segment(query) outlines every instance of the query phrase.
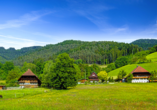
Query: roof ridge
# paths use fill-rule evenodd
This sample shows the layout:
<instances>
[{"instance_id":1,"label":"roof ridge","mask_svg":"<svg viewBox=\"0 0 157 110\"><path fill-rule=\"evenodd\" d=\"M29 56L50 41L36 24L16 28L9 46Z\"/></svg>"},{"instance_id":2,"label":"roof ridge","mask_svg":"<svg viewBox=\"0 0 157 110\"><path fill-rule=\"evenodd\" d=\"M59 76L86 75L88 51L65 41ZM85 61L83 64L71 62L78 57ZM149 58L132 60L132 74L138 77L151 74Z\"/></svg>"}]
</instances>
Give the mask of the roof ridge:
<instances>
[{"instance_id":1,"label":"roof ridge","mask_svg":"<svg viewBox=\"0 0 157 110\"><path fill-rule=\"evenodd\" d=\"M36 76L30 69L29 69L21 76L27 76L25 75L29 76L27 75Z\"/></svg>"},{"instance_id":2,"label":"roof ridge","mask_svg":"<svg viewBox=\"0 0 157 110\"><path fill-rule=\"evenodd\" d=\"M142 72L149 72L147 70L140 66L138 66L130 73Z\"/></svg>"}]
</instances>

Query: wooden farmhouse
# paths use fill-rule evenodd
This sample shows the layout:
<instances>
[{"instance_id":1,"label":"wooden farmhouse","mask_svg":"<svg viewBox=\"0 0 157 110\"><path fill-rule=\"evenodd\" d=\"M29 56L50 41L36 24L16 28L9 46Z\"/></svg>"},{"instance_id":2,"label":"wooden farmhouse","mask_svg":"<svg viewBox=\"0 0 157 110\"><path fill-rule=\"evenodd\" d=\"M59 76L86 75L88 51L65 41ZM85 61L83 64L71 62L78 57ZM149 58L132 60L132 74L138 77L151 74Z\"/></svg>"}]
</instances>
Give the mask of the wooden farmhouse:
<instances>
[{"instance_id":1,"label":"wooden farmhouse","mask_svg":"<svg viewBox=\"0 0 157 110\"><path fill-rule=\"evenodd\" d=\"M89 77L89 79L91 83L96 82L100 81L99 80L97 74L93 72Z\"/></svg>"},{"instance_id":2,"label":"wooden farmhouse","mask_svg":"<svg viewBox=\"0 0 157 110\"><path fill-rule=\"evenodd\" d=\"M136 68L131 72L133 75L132 83L148 83L149 82L149 78L151 74L146 70L140 66L136 66L138 67Z\"/></svg>"},{"instance_id":3,"label":"wooden farmhouse","mask_svg":"<svg viewBox=\"0 0 157 110\"><path fill-rule=\"evenodd\" d=\"M6 86L2 85L0 85L0 90L4 90Z\"/></svg>"},{"instance_id":4,"label":"wooden farmhouse","mask_svg":"<svg viewBox=\"0 0 157 110\"><path fill-rule=\"evenodd\" d=\"M19 81L19 85L23 88L23 87L28 88L35 88L41 85L41 82L35 74L29 69L17 80Z\"/></svg>"},{"instance_id":5,"label":"wooden farmhouse","mask_svg":"<svg viewBox=\"0 0 157 110\"><path fill-rule=\"evenodd\" d=\"M78 79L78 84L84 83L89 80L85 79L80 79L79 81Z\"/></svg>"}]
</instances>

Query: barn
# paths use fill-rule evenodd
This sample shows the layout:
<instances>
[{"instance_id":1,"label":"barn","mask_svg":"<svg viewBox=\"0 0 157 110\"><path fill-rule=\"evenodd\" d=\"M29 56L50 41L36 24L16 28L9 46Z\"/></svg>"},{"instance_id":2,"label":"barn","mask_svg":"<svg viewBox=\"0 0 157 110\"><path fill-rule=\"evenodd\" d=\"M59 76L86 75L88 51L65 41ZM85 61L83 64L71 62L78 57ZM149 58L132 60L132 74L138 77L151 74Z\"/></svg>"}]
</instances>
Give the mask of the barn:
<instances>
[{"instance_id":1,"label":"barn","mask_svg":"<svg viewBox=\"0 0 157 110\"><path fill-rule=\"evenodd\" d=\"M29 69L17 80L19 81L19 85L23 88L23 87L28 88L35 88L41 85L41 82L35 74Z\"/></svg>"}]
</instances>

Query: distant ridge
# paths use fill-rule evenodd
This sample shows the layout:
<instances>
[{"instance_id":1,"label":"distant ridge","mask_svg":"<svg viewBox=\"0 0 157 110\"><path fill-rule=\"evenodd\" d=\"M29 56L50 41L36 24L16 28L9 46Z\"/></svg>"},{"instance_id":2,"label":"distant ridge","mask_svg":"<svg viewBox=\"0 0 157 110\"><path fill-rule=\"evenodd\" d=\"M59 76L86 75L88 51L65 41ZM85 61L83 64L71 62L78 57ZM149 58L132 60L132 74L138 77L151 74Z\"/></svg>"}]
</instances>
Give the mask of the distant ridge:
<instances>
[{"instance_id":1,"label":"distant ridge","mask_svg":"<svg viewBox=\"0 0 157 110\"><path fill-rule=\"evenodd\" d=\"M145 51L146 50L150 47L152 47L155 45L157 45L157 40L155 39L138 39L129 44L128 43L109 41L90 41L70 40L66 40L62 42L55 44L48 44L45 46L41 46L25 47L18 50L16 50L13 48L5 49L4 47L0 47L0 62L5 63L3 62L9 61L13 61L15 65L23 65L24 62L32 63L35 59L41 58L46 61L49 60L53 60L60 54L65 52L69 54L71 58L78 59L83 59L81 60L85 63L93 64L91 63L96 63L101 64L102 62L106 62L108 63L113 62L115 61L117 57L119 57L117 53L120 53L122 57L123 56L127 55L132 54L132 48L133 50L134 48L133 53L136 53L137 50L142 50L142 47ZM132 44L134 45L129 45ZM134 46L137 45L139 46Z\"/></svg>"},{"instance_id":2,"label":"distant ridge","mask_svg":"<svg viewBox=\"0 0 157 110\"><path fill-rule=\"evenodd\" d=\"M13 60L14 59L20 56L22 56L37 50L41 48L41 46L34 46L30 47L26 47L16 50L17 49L10 47L12 48L6 49L4 47L0 47L0 62L3 63L7 61Z\"/></svg>"},{"instance_id":3,"label":"distant ridge","mask_svg":"<svg viewBox=\"0 0 157 110\"><path fill-rule=\"evenodd\" d=\"M144 48L142 49L146 50L150 47L154 47L152 46L157 45L157 39L140 39L136 40L130 43L130 44L139 45L137 46Z\"/></svg>"}]
</instances>

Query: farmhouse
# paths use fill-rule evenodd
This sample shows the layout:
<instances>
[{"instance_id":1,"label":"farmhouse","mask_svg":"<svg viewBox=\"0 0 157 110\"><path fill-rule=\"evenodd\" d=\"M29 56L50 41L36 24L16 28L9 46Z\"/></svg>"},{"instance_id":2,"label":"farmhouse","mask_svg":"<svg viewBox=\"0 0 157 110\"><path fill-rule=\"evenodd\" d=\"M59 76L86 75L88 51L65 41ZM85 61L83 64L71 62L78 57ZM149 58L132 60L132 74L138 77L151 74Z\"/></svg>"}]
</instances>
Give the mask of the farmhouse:
<instances>
[{"instance_id":1,"label":"farmhouse","mask_svg":"<svg viewBox=\"0 0 157 110\"><path fill-rule=\"evenodd\" d=\"M89 79L91 83L96 82L100 81L99 80L97 74L93 72L89 77Z\"/></svg>"},{"instance_id":2,"label":"farmhouse","mask_svg":"<svg viewBox=\"0 0 157 110\"><path fill-rule=\"evenodd\" d=\"M149 82L149 78L151 74L146 70L140 66L136 66L138 67L136 68L131 72L133 75L132 83L145 83Z\"/></svg>"},{"instance_id":3,"label":"farmhouse","mask_svg":"<svg viewBox=\"0 0 157 110\"><path fill-rule=\"evenodd\" d=\"M41 85L41 82L35 74L29 69L17 80L19 81L19 85L22 87L29 88L33 88L37 87Z\"/></svg>"},{"instance_id":4,"label":"farmhouse","mask_svg":"<svg viewBox=\"0 0 157 110\"><path fill-rule=\"evenodd\" d=\"M78 84L84 83L89 80L85 79L80 79L79 81L78 79Z\"/></svg>"},{"instance_id":5,"label":"farmhouse","mask_svg":"<svg viewBox=\"0 0 157 110\"><path fill-rule=\"evenodd\" d=\"M0 90L4 90L5 88L5 86L4 85L0 85Z\"/></svg>"}]
</instances>

